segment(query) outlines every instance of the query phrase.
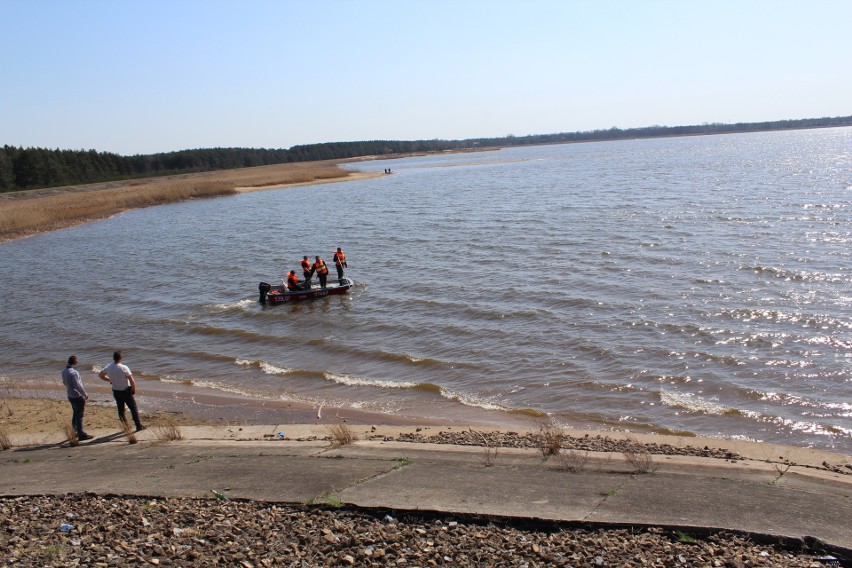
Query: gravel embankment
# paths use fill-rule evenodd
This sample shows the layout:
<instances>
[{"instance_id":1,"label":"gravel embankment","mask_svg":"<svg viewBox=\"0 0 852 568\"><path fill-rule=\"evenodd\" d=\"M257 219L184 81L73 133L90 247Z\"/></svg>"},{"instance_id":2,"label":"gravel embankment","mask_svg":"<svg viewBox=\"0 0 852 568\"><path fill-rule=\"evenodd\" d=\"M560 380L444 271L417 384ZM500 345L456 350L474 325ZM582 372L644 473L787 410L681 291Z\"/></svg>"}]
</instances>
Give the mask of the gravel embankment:
<instances>
[{"instance_id":1,"label":"gravel embankment","mask_svg":"<svg viewBox=\"0 0 852 568\"><path fill-rule=\"evenodd\" d=\"M605 530L567 529L552 525L519 528L506 523L469 520L451 516L373 516L357 511L211 499L171 499L83 495L63 496L32 496L0 499L0 553L5 565L50 567L69 566L235 566L239 567L376 566L514 566L521 567L566 566L685 566L739 567L754 566L815 567L837 565L816 551L786 550L728 533L692 537L660 529L640 530L617 529Z\"/></svg>"}]
</instances>

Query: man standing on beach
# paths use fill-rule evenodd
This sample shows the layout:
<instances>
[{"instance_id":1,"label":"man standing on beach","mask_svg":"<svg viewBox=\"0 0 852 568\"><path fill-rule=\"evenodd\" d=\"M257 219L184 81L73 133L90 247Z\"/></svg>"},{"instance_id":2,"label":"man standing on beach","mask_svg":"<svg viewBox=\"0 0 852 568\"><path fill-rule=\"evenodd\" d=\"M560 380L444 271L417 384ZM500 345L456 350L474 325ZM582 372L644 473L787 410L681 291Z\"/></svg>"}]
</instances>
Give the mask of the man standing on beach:
<instances>
[{"instance_id":1,"label":"man standing on beach","mask_svg":"<svg viewBox=\"0 0 852 568\"><path fill-rule=\"evenodd\" d=\"M62 381L67 390L67 396L72 408L72 425L77 435L78 440L88 440L94 438L83 430L83 419L86 401L88 400L88 396L85 390L79 373L75 367L78 362L77 357L73 355L68 358L66 366L61 375Z\"/></svg>"},{"instance_id":2,"label":"man standing on beach","mask_svg":"<svg viewBox=\"0 0 852 568\"><path fill-rule=\"evenodd\" d=\"M137 432L144 430L144 426L141 424L134 396L136 391L136 384L129 368L121 362L123 358L121 351L116 351L113 356L114 362L102 370L98 375L102 380L110 382L113 391L113 395L116 402L119 417L123 424L127 424L125 413L125 405L130 409L132 418L135 424Z\"/></svg>"}]
</instances>

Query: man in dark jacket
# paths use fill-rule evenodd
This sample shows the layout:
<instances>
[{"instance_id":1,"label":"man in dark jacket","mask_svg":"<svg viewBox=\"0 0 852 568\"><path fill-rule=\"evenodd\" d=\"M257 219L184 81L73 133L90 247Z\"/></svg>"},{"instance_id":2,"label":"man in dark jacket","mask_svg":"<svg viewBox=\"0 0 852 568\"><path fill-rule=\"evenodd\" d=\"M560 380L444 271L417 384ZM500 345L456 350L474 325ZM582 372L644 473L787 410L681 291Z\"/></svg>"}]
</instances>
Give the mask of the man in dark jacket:
<instances>
[{"instance_id":1,"label":"man in dark jacket","mask_svg":"<svg viewBox=\"0 0 852 568\"><path fill-rule=\"evenodd\" d=\"M62 381L67 390L67 396L72 408L72 426L79 440L88 440L94 438L83 430L83 419L86 401L88 400L88 396L85 390L79 373L75 367L78 362L77 357L73 355L68 358L66 366L61 375Z\"/></svg>"}]
</instances>

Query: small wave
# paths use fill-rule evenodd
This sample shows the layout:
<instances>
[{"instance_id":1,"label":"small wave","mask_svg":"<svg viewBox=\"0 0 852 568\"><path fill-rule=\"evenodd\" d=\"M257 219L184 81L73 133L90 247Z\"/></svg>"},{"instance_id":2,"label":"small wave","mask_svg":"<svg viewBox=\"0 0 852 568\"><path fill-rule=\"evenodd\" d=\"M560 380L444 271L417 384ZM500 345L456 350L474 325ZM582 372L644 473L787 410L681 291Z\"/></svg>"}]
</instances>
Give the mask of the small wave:
<instances>
[{"instance_id":1,"label":"small wave","mask_svg":"<svg viewBox=\"0 0 852 568\"><path fill-rule=\"evenodd\" d=\"M325 378L326 373L322 371L318 371L302 369L296 369L277 366L262 360L249 360L237 359L233 361L237 366L252 367L258 369L265 374L271 375L284 376L296 374L311 377Z\"/></svg>"},{"instance_id":2,"label":"small wave","mask_svg":"<svg viewBox=\"0 0 852 568\"><path fill-rule=\"evenodd\" d=\"M739 266L740 270L751 272L762 275L765 275L787 281L797 281L820 282L834 283L847 281L850 277L840 274L836 274L820 272L799 271L780 268L759 266Z\"/></svg>"},{"instance_id":3,"label":"small wave","mask_svg":"<svg viewBox=\"0 0 852 568\"><path fill-rule=\"evenodd\" d=\"M278 375L287 375L295 372L295 370L290 368L278 367L264 361L256 360L235 359L235 364L239 366L244 366L253 367L259 369L265 374Z\"/></svg>"},{"instance_id":4,"label":"small wave","mask_svg":"<svg viewBox=\"0 0 852 568\"><path fill-rule=\"evenodd\" d=\"M175 377L168 375L160 376L152 377L146 376L146 379L158 380L164 383L186 385L195 385L196 383L191 379L179 377Z\"/></svg>"},{"instance_id":5,"label":"small wave","mask_svg":"<svg viewBox=\"0 0 852 568\"><path fill-rule=\"evenodd\" d=\"M376 387L388 389L416 389L421 385L414 382L397 382L389 380L371 379L350 376L343 374L326 373L322 374L326 379L336 383L351 386L363 386ZM429 386L437 388L434 384Z\"/></svg>"},{"instance_id":6,"label":"small wave","mask_svg":"<svg viewBox=\"0 0 852 568\"><path fill-rule=\"evenodd\" d=\"M763 392L751 389L747 389L746 396L755 400L773 402L783 406L794 405L809 408L847 412L852 412L852 403L844 402L835 403L814 401L797 395L775 392Z\"/></svg>"},{"instance_id":7,"label":"small wave","mask_svg":"<svg viewBox=\"0 0 852 568\"><path fill-rule=\"evenodd\" d=\"M698 397L691 393L675 393L664 390L660 390L659 394L662 404L676 408L682 408L690 412L714 415L729 416L746 415L746 412L730 407L726 406Z\"/></svg>"},{"instance_id":8,"label":"small wave","mask_svg":"<svg viewBox=\"0 0 852 568\"><path fill-rule=\"evenodd\" d=\"M268 336L245 330L219 327L215 327L204 323L172 319L162 319L161 323L174 326L190 327L191 332L212 336L230 336L247 339L256 340L265 340L270 338Z\"/></svg>"},{"instance_id":9,"label":"small wave","mask_svg":"<svg viewBox=\"0 0 852 568\"><path fill-rule=\"evenodd\" d=\"M800 325L804 327L821 329L827 327L833 327L841 329L852 329L852 323L826 315L795 312L788 312L770 309L742 309L728 309L717 312L711 315L719 317L747 322L756 321L766 321L776 323L786 323Z\"/></svg>"},{"instance_id":10,"label":"small wave","mask_svg":"<svg viewBox=\"0 0 852 568\"><path fill-rule=\"evenodd\" d=\"M244 311L247 307L255 305L257 300L251 299L246 299L231 303L223 303L208 305L204 308L212 313L219 313L231 311Z\"/></svg>"},{"instance_id":11,"label":"small wave","mask_svg":"<svg viewBox=\"0 0 852 568\"><path fill-rule=\"evenodd\" d=\"M268 394L253 390L243 387L206 380L195 380L192 384L196 387L205 388L252 398L266 400L270 399Z\"/></svg>"}]
</instances>

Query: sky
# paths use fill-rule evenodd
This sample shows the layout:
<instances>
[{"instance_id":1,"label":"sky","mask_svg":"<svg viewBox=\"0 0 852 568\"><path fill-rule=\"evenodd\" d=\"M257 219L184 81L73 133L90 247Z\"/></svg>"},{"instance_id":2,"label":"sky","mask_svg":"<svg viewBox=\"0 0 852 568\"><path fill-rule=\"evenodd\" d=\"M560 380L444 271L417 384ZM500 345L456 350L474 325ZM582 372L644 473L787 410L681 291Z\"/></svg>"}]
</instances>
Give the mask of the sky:
<instances>
[{"instance_id":1,"label":"sky","mask_svg":"<svg viewBox=\"0 0 852 568\"><path fill-rule=\"evenodd\" d=\"M455 139L687 124L750 122L852 115L852 1L848 0L421 0L0 0L0 145L105 151L128 155L214 147L288 148L300 144L360 140Z\"/></svg>"}]
</instances>

